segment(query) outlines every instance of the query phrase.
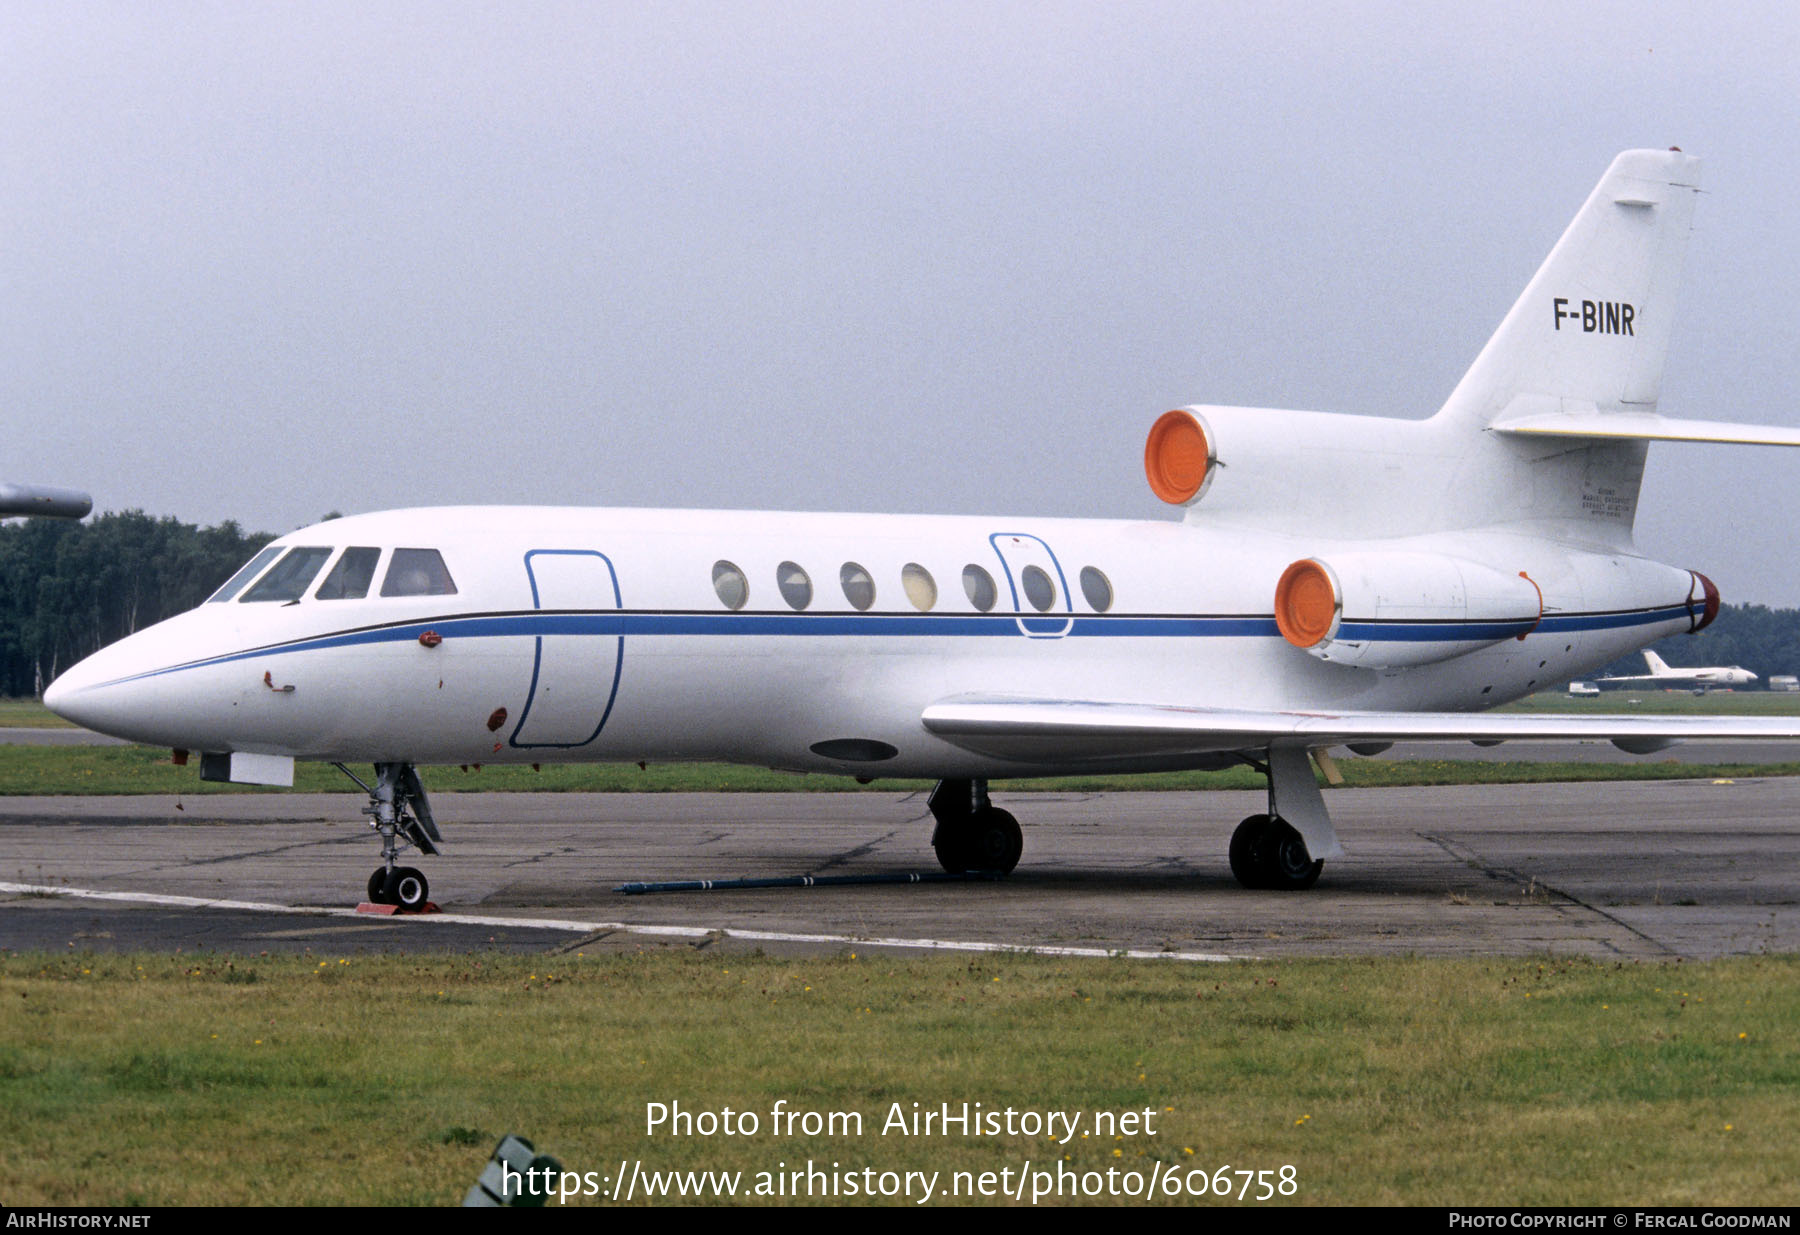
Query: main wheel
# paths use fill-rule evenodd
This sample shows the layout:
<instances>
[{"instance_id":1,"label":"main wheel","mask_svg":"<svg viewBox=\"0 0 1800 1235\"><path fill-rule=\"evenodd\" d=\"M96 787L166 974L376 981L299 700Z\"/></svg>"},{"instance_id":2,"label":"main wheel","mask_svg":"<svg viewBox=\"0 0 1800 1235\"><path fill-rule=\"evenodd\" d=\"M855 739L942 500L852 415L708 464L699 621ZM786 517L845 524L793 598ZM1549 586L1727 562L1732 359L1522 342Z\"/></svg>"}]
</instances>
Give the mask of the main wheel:
<instances>
[{"instance_id":1,"label":"main wheel","mask_svg":"<svg viewBox=\"0 0 1800 1235\"><path fill-rule=\"evenodd\" d=\"M1312 859L1301 835L1283 820L1273 819L1269 833L1270 842L1265 852L1265 887L1276 890L1301 891L1311 888L1320 877L1324 861Z\"/></svg>"},{"instance_id":2,"label":"main wheel","mask_svg":"<svg viewBox=\"0 0 1800 1235\"><path fill-rule=\"evenodd\" d=\"M968 869L989 873L1008 874L1015 868L1022 853L1022 832L1016 818L1007 811L991 806L975 813L967 826L968 845L967 849Z\"/></svg>"},{"instance_id":3,"label":"main wheel","mask_svg":"<svg viewBox=\"0 0 1800 1235\"><path fill-rule=\"evenodd\" d=\"M1022 853L1023 837L1015 816L1004 810L991 806L970 815L940 822L933 839L934 850L943 869L952 875L973 872L1007 874L1015 868Z\"/></svg>"},{"instance_id":4,"label":"main wheel","mask_svg":"<svg viewBox=\"0 0 1800 1235\"><path fill-rule=\"evenodd\" d=\"M415 910L424 907L428 898L428 883L424 874L415 868L403 867L395 870L392 888L393 894L393 903L402 908Z\"/></svg>"},{"instance_id":5,"label":"main wheel","mask_svg":"<svg viewBox=\"0 0 1800 1235\"><path fill-rule=\"evenodd\" d=\"M947 874L964 874L969 868L967 837L964 828L948 828L940 825L933 839L933 847L941 866Z\"/></svg>"},{"instance_id":6,"label":"main wheel","mask_svg":"<svg viewBox=\"0 0 1800 1235\"><path fill-rule=\"evenodd\" d=\"M1249 889L1259 889L1268 886L1266 880L1267 854L1271 821L1268 815L1254 815L1244 819L1233 832L1228 851L1231 870L1240 885Z\"/></svg>"},{"instance_id":7,"label":"main wheel","mask_svg":"<svg viewBox=\"0 0 1800 1235\"><path fill-rule=\"evenodd\" d=\"M378 904L388 904L395 903L389 898L388 885L388 869L384 866L376 868L369 878L367 885L367 895L369 903Z\"/></svg>"}]
</instances>

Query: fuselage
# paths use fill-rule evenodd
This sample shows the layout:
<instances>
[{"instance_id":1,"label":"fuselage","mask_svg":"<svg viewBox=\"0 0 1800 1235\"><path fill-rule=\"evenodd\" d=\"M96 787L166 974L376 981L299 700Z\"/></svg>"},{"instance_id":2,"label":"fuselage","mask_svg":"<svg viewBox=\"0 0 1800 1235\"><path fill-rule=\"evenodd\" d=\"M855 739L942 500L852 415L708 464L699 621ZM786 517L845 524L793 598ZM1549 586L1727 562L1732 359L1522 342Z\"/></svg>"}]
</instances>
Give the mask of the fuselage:
<instances>
[{"instance_id":1,"label":"fuselage","mask_svg":"<svg viewBox=\"0 0 1800 1235\"><path fill-rule=\"evenodd\" d=\"M1706 687L1733 687L1750 685L1758 679L1756 674L1737 666L1667 670L1645 675L1614 676L1598 679L1605 684L1642 684L1673 688Z\"/></svg>"},{"instance_id":2,"label":"fuselage","mask_svg":"<svg viewBox=\"0 0 1800 1235\"><path fill-rule=\"evenodd\" d=\"M933 737L919 722L925 706L961 694L1291 710L1480 710L1564 680L1696 623L1696 575L1628 554L1502 529L1351 543L1175 522L579 508L440 507L341 518L281 537L257 569L202 606L110 646L59 677L45 697L52 709L91 728L155 746L362 762L459 763L718 759L810 772L931 777L1051 774L1078 766L997 762ZM1452 651L1429 663L1375 669L1319 658L1284 638L1273 613L1276 584L1292 562L1338 554L1378 562L1442 558L1525 579L1542 595L1538 614L1503 628L1431 614L1386 619L1368 638L1444 642ZM1198 758L1156 760L1157 767L1204 763Z\"/></svg>"}]
</instances>

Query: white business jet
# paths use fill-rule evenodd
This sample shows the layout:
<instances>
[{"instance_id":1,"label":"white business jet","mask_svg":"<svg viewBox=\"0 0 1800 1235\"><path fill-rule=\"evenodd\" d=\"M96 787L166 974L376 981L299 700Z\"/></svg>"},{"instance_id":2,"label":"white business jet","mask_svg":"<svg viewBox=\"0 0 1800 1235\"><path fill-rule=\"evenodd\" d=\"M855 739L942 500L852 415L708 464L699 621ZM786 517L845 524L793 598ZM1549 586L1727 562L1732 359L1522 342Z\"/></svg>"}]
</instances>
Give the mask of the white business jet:
<instances>
[{"instance_id":1,"label":"white business jet","mask_svg":"<svg viewBox=\"0 0 1800 1235\"><path fill-rule=\"evenodd\" d=\"M1268 810L1241 822L1228 845L1232 871L1248 887L1305 889L1341 851L1308 755L1337 744L1365 754L1413 739L1605 738L1642 752L1688 737L1800 737L1800 719L1481 715L1482 710L1581 674L1674 632L1702 630L1716 615L1720 595L1705 576L1642 557L1632 533L1648 440L1800 444L1800 431L1665 419L1654 410L1697 184L1697 161L1673 150L1620 154L1446 404L1427 420L1197 405L1163 414L1149 430L1145 462L1152 490L1183 513L1169 522L513 507L415 509L342 518L278 538L197 609L129 637L68 670L45 694L52 710L91 729L200 756L202 777L287 785L295 759L373 763L367 813L384 844L370 897L410 906L426 900L426 877L397 861L402 843L436 854L440 842L416 765L593 760L719 760L857 777L933 777L934 850L948 871L1010 871L1022 852L1018 822L988 801L988 778L1252 765L1268 775Z\"/></svg>"},{"instance_id":2,"label":"white business jet","mask_svg":"<svg viewBox=\"0 0 1800 1235\"><path fill-rule=\"evenodd\" d=\"M1649 674L1605 677L1596 680L1599 685L1647 685L1660 688L1682 688L1700 694L1713 689L1728 689L1751 684L1758 680L1755 673L1737 666L1692 667L1688 668L1672 667L1653 651L1644 650L1642 654L1650 670Z\"/></svg>"}]
</instances>

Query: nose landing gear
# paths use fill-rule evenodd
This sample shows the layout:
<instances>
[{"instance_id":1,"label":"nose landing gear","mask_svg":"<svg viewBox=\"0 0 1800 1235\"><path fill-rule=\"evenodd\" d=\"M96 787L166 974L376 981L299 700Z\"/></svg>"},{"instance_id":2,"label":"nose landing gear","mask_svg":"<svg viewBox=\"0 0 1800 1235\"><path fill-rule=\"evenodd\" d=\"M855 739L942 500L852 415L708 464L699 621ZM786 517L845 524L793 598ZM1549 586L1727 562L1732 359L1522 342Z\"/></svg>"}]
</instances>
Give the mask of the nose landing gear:
<instances>
[{"instance_id":1,"label":"nose landing gear","mask_svg":"<svg viewBox=\"0 0 1800 1235\"><path fill-rule=\"evenodd\" d=\"M427 855L441 854L441 840L421 780L411 763L376 763L376 782L372 788L341 763L333 764L369 794L370 804L362 809L382 839L383 864L372 873L367 884L368 900L373 903L413 910L424 909L429 897L429 884L424 874L416 868L396 865L402 842Z\"/></svg>"}]
</instances>

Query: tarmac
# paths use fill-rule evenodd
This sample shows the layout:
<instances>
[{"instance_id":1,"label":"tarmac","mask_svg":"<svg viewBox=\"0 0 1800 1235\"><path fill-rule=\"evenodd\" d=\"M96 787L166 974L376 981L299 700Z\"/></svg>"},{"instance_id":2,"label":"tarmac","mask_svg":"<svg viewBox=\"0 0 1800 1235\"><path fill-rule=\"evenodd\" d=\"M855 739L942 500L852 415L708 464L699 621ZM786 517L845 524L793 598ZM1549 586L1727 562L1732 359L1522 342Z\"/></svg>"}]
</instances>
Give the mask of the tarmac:
<instances>
[{"instance_id":1,"label":"tarmac","mask_svg":"<svg viewBox=\"0 0 1800 1235\"><path fill-rule=\"evenodd\" d=\"M1800 951L1800 778L1326 791L1346 852L1308 893L1247 892L1232 880L1224 853L1235 822L1265 808L1260 792L1018 793L995 797L1021 819L1026 854L1005 880L940 880L922 793L681 794L434 793L447 855L419 860L443 913L404 919L355 913L380 849L354 794L0 798L0 949L359 953L490 949L541 952L682 948L792 952L1030 950L1202 960L1257 957L1554 955L1642 961ZM625 882L855 875L885 879L919 872L931 881L623 895Z\"/></svg>"}]
</instances>

